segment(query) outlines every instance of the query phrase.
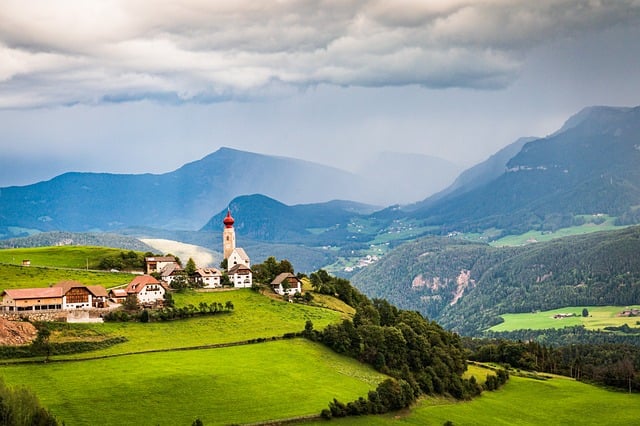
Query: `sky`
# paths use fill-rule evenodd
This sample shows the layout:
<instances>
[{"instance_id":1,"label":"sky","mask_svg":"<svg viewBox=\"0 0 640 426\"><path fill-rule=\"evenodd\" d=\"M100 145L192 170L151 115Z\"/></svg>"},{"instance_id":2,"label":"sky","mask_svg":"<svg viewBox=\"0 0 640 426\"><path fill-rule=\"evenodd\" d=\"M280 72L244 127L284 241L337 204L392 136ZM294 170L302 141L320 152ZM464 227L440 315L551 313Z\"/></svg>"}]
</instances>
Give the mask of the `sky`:
<instances>
[{"instance_id":1,"label":"sky","mask_svg":"<svg viewBox=\"0 0 640 426\"><path fill-rule=\"evenodd\" d=\"M0 4L0 187L34 183L70 171L126 173L165 173L203 157L224 146L254 152L298 158L357 172L373 156L389 151L422 154L443 158L462 167L472 166L522 136L544 136L556 131L569 116L590 105L637 106L640 102L640 0L421 0L311 0L251 1L183 0L179 1L97 0L3 0Z\"/></svg>"}]
</instances>

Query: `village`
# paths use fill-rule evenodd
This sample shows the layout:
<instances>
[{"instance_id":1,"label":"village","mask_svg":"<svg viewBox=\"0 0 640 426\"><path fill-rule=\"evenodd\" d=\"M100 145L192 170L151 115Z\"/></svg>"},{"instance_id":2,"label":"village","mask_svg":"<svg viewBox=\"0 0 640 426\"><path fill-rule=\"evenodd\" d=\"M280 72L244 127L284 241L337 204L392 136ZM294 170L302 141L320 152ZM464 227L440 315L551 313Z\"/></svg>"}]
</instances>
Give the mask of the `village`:
<instances>
[{"instance_id":1,"label":"village","mask_svg":"<svg viewBox=\"0 0 640 426\"><path fill-rule=\"evenodd\" d=\"M172 284L184 278L184 269L175 256L145 256L145 272L135 277L126 285L109 289L99 285L87 286L78 281L68 280L61 281L49 287L37 288L5 289L1 294L0 313L26 315L40 313L55 313L68 318L89 318L91 313L100 318L101 312L119 308L129 300L133 300L140 307L149 308L162 307L168 293L173 291ZM239 289L244 288L251 288L254 284L250 258L242 247L236 247L235 222L229 210L223 221L223 268L219 269L211 266L196 268L194 273L189 278L201 291L214 291L223 287ZM292 273L284 272L268 283L275 294L286 297L302 294L302 287L300 279ZM24 261L23 265L28 267L28 261Z\"/></svg>"}]
</instances>

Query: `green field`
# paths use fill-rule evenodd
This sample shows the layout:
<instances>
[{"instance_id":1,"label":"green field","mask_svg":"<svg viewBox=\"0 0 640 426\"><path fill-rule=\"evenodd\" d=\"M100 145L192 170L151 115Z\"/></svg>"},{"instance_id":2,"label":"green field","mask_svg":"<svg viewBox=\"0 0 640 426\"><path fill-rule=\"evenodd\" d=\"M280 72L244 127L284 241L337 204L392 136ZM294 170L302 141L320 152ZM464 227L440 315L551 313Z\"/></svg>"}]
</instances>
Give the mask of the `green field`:
<instances>
[{"instance_id":1,"label":"green field","mask_svg":"<svg viewBox=\"0 0 640 426\"><path fill-rule=\"evenodd\" d=\"M0 250L0 263L17 265L21 265L23 260L29 259L32 266L84 269L95 269L102 259L106 257L117 255L126 250L102 247L74 246L56 246L54 247L20 248L18 249L4 249Z\"/></svg>"},{"instance_id":2,"label":"green field","mask_svg":"<svg viewBox=\"0 0 640 426\"><path fill-rule=\"evenodd\" d=\"M564 228L559 229L555 231L530 231L526 233L518 235L509 235L491 242L490 244L495 247L510 246L520 246L534 241L539 242L549 241L553 239L569 236L577 235L581 235L589 233L619 229L623 229L623 226L614 226L615 217L604 216L604 222L598 224L589 222L582 225Z\"/></svg>"},{"instance_id":3,"label":"green field","mask_svg":"<svg viewBox=\"0 0 640 426\"><path fill-rule=\"evenodd\" d=\"M266 297L247 289L220 292L174 294L177 307L192 304L196 306L202 301L207 303L216 302L224 304L230 300L234 306L234 312L167 322L140 323L136 322L114 322L70 325L70 330L89 330L94 334L110 337L125 336L128 341L102 350L54 357L60 359L81 359L90 357L172 349L245 341L250 339L279 337L286 333L301 332L304 328L307 320L312 320L315 329L322 329L328 324L340 321L344 314L337 311L284 302ZM63 334L56 337L63 341L67 337Z\"/></svg>"},{"instance_id":4,"label":"green field","mask_svg":"<svg viewBox=\"0 0 640 426\"><path fill-rule=\"evenodd\" d=\"M0 290L11 288L22 288L45 287L66 280L74 280L87 285L101 285L106 288L128 284L133 278L133 274L123 273L99 272L92 271L102 258L119 254L122 250L102 247L65 246L61 247L26 248L20 249L0 249ZM23 259L29 259L32 266L21 266Z\"/></svg>"},{"instance_id":5,"label":"green field","mask_svg":"<svg viewBox=\"0 0 640 426\"><path fill-rule=\"evenodd\" d=\"M86 285L100 285L106 288L110 288L128 284L133 279L134 275L126 273L97 272L78 270L50 268L48 267L25 267L12 265L0 264L0 291L6 289L44 287L50 286L61 281L70 280L74 280Z\"/></svg>"},{"instance_id":6,"label":"green field","mask_svg":"<svg viewBox=\"0 0 640 426\"><path fill-rule=\"evenodd\" d=\"M205 425L242 423L317 414L335 397L349 401L365 394L385 377L368 366L336 354L322 346L302 339L296 339L225 348L145 354L77 362L6 366L0 368L0 373L7 384L27 384L37 395L43 404L67 425L190 425L195 418L200 418Z\"/></svg>"},{"instance_id":7,"label":"green field","mask_svg":"<svg viewBox=\"0 0 640 426\"><path fill-rule=\"evenodd\" d=\"M640 306L621 307L613 306L586 306L589 312L589 317L582 317L581 315L583 307L567 307L553 310L530 313L506 314L501 315L505 322L489 328L490 331L509 331L523 329L530 329L534 330L560 328L571 326L583 325L588 329L601 329L607 326L621 326L626 324L630 327L639 327L636 323L640 318L636 317L620 317L616 315L628 308L633 308L640 309ZM573 317L558 319L554 319L554 314L575 313L578 317Z\"/></svg>"},{"instance_id":8,"label":"green field","mask_svg":"<svg viewBox=\"0 0 640 426\"><path fill-rule=\"evenodd\" d=\"M640 417L640 395L610 391L562 377L555 377L549 380L539 380L512 376L501 390L493 392L484 392L480 397L468 402L458 402L441 398L423 398L409 411L381 416L371 416L331 420L336 424L343 425L427 425L440 426L449 421L458 426L476 425L480 426L491 425L624 425L637 424ZM310 424L323 425L322 421Z\"/></svg>"}]
</instances>

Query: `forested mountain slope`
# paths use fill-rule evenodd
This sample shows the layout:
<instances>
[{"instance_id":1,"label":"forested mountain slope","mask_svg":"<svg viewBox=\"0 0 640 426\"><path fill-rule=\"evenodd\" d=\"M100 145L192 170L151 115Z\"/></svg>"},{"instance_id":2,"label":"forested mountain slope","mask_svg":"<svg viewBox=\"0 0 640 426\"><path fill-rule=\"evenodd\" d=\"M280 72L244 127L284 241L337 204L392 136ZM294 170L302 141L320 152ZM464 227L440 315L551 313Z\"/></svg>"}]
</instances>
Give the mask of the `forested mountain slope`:
<instances>
[{"instance_id":1,"label":"forested mountain slope","mask_svg":"<svg viewBox=\"0 0 640 426\"><path fill-rule=\"evenodd\" d=\"M382 297L405 309L416 309L447 327L464 334L475 334L500 321L498 315L504 313L552 309L567 306L594 305L624 305L640 303L640 227L630 227L620 230L565 238L513 248L499 248L447 238L430 237L398 247L376 264L364 269L352 278L353 284L372 297Z\"/></svg>"},{"instance_id":2,"label":"forested mountain slope","mask_svg":"<svg viewBox=\"0 0 640 426\"><path fill-rule=\"evenodd\" d=\"M498 177L484 185L465 192L462 187L436 202L425 201L412 215L428 224L441 225L445 230L474 231L497 228L508 234L525 232L532 229L555 229L572 225L576 215L603 213L618 217L621 224L638 223L640 218L638 207L640 203L640 108L591 107L571 118L561 130L548 137L528 142L506 165L506 170Z\"/></svg>"}]
</instances>

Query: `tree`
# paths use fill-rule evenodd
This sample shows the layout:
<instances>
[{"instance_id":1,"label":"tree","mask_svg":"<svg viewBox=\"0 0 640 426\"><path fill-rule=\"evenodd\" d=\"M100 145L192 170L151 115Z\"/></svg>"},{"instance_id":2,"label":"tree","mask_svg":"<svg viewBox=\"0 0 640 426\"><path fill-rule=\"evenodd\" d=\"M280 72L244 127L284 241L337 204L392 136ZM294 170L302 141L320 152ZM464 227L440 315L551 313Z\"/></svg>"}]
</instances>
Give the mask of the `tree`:
<instances>
[{"instance_id":1,"label":"tree","mask_svg":"<svg viewBox=\"0 0 640 426\"><path fill-rule=\"evenodd\" d=\"M589 312L587 308L583 308L582 313L582 317L587 317L589 316Z\"/></svg>"},{"instance_id":2,"label":"tree","mask_svg":"<svg viewBox=\"0 0 640 426\"><path fill-rule=\"evenodd\" d=\"M225 272L223 272L221 278L221 286L224 287L228 287L232 286L232 284L229 275Z\"/></svg>"},{"instance_id":3,"label":"tree","mask_svg":"<svg viewBox=\"0 0 640 426\"><path fill-rule=\"evenodd\" d=\"M123 307L127 310L137 310L138 308L138 299L136 294L128 294L123 304Z\"/></svg>"},{"instance_id":4,"label":"tree","mask_svg":"<svg viewBox=\"0 0 640 426\"><path fill-rule=\"evenodd\" d=\"M186 274L190 277L191 277L195 275L196 271L197 268L194 260L190 257L188 260L184 270Z\"/></svg>"},{"instance_id":5,"label":"tree","mask_svg":"<svg viewBox=\"0 0 640 426\"><path fill-rule=\"evenodd\" d=\"M141 314L140 317L140 322L144 323L148 323L149 321L149 311L148 313L147 309L144 309Z\"/></svg>"},{"instance_id":6,"label":"tree","mask_svg":"<svg viewBox=\"0 0 640 426\"><path fill-rule=\"evenodd\" d=\"M228 267L228 259L224 259L220 262L220 266L221 270L226 271Z\"/></svg>"},{"instance_id":7,"label":"tree","mask_svg":"<svg viewBox=\"0 0 640 426\"><path fill-rule=\"evenodd\" d=\"M45 355L45 362L48 362L49 358L51 354L51 347L49 339L51 334L50 330L46 324L42 324L39 329L36 339L32 342L32 349L35 354Z\"/></svg>"},{"instance_id":8,"label":"tree","mask_svg":"<svg viewBox=\"0 0 640 426\"><path fill-rule=\"evenodd\" d=\"M186 289L188 285L187 281L184 275L180 274L181 275L176 275L172 280L170 286L174 289L178 291L182 291Z\"/></svg>"}]
</instances>

